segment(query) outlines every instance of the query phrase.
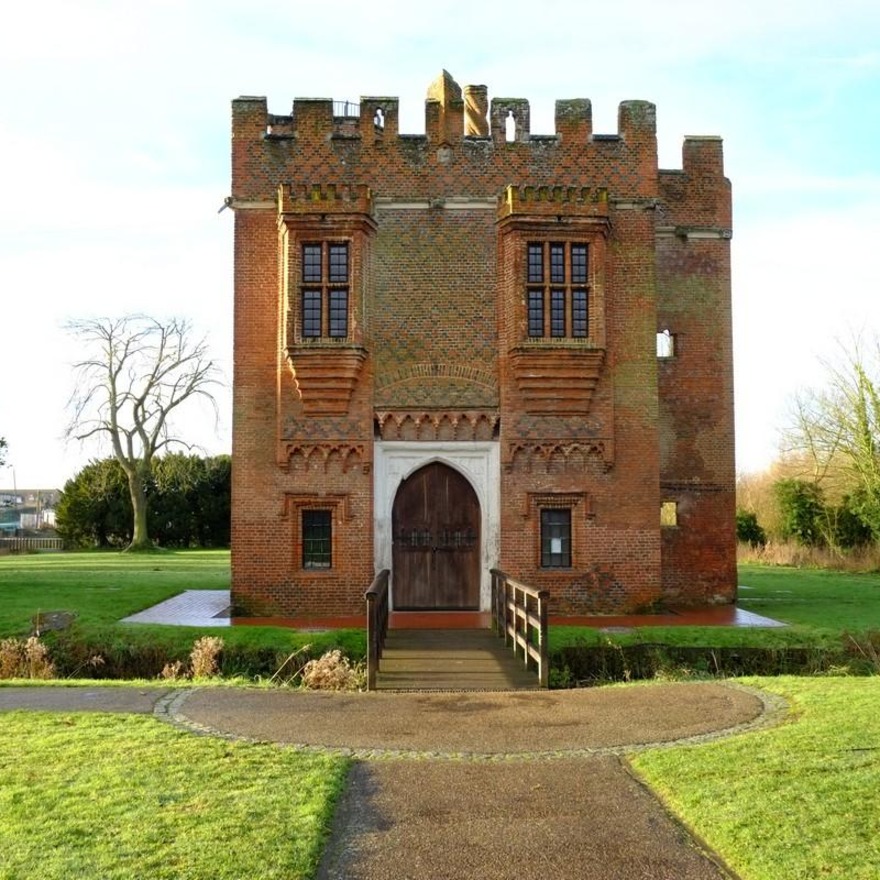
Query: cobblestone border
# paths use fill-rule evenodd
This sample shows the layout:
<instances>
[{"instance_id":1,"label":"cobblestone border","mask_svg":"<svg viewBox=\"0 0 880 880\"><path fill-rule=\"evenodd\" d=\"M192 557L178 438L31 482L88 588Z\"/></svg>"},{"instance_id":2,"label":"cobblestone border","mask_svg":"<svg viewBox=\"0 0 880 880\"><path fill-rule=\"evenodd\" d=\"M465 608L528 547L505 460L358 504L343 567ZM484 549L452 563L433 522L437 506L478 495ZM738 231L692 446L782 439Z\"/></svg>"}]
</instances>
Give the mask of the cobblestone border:
<instances>
[{"instance_id":1,"label":"cobblestone border","mask_svg":"<svg viewBox=\"0 0 880 880\"><path fill-rule=\"evenodd\" d=\"M154 717L192 734L255 744L273 744L307 753L327 754L359 760L436 760L490 762L506 762L579 758L626 755L652 749L661 749L700 744L779 725L786 719L789 707L786 701L777 695L734 682L724 681L714 683L750 694L760 701L762 709L756 717L746 722L717 730L672 740L590 748L524 751L499 753L457 751L335 747L270 740L237 734L193 721L186 716L184 711L186 700L200 688L177 689L162 697L156 702L153 712Z\"/></svg>"}]
</instances>

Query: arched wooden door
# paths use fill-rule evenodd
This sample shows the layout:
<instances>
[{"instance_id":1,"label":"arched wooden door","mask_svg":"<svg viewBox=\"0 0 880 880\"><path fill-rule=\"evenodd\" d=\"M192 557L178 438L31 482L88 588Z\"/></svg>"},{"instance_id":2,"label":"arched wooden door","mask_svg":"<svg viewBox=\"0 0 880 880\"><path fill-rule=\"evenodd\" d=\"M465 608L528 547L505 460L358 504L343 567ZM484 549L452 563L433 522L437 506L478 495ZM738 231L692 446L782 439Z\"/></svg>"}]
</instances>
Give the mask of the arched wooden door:
<instances>
[{"instance_id":1,"label":"arched wooden door","mask_svg":"<svg viewBox=\"0 0 880 880\"><path fill-rule=\"evenodd\" d=\"M435 462L421 468L400 484L393 503L392 516L393 543L392 562L393 603L395 609L444 610L455 609L478 609L480 592L480 505L474 489L466 478L451 467Z\"/></svg>"}]
</instances>

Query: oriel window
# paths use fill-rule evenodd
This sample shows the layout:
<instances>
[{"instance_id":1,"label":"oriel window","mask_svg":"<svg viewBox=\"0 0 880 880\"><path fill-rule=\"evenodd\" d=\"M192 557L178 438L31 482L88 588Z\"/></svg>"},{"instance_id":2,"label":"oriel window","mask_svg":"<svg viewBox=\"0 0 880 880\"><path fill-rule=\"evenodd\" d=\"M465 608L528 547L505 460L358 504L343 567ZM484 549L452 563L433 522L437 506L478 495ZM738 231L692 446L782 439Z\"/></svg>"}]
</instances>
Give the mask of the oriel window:
<instances>
[{"instance_id":1,"label":"oriel window","mask_svg":"<svg viewBox=\"0 0 880 880\"><path fill-rule=\"evenodd\" d=\"M350 277L349 246L347 242L318 242L302 244L301 332L303 339L316 339L325 338L342 339L348 335L349 281Z\"/></svg>"},{"instance_id":2,"label":"oriel window","mask_svg":"<svg viewBox=\"0 0 880 880\"><path fill-rule=\"evenodd\" d=\"M589 337L588 280L588 244L574 242L532 242L527 244L527 330L529 338L585 338Z\"/></svg>"}]
</instances>

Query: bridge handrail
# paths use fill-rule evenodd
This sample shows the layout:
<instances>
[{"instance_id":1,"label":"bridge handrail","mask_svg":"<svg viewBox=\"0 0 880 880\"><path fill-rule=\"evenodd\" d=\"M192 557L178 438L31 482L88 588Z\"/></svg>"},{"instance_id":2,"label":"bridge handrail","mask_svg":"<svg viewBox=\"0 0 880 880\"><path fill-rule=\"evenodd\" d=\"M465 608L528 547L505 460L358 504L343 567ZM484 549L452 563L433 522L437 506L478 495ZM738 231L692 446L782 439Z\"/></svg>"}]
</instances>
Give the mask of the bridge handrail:
<instances>
[{"instance_id":1,"label":"bridge handrail","mask_svg":"<svg viewBox=\"0 0 880 880\"><path fill-rule=\"evenodd\" d=\"M521 654L526 668L532 660L537 668L537 673L541 688L549 687L548 619L549 591L537 589L515 580L499 569L491 569L492 601L492 615L493 627L499 637L503 637L506 645L510 645L518 658Z\"/></svg>"},{"instance_id":2,"label":"bridge handrail","mask_svg":"<svg viewBox=\"0 0 880 880\"><path fill-rule=\"evenodd\" d=\"M383 569L375 577L365 594L365 598L367 605L367 690L375 690L378 671L388 627L389 615L389 577L391 572L387 569Z\"/></svg>"}]
</instances>

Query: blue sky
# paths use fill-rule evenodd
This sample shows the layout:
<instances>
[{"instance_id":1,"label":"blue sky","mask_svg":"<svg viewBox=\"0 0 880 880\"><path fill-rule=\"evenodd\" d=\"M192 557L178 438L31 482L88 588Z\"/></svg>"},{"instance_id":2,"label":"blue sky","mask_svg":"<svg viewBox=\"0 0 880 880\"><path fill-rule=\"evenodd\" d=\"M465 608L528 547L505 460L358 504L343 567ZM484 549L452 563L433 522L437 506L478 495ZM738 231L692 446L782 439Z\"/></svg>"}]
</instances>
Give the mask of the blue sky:
<instances>
[{"instance_id":1,"label":"blue sky","mask_svg":"<svg viewBox=\"0 0 880 880\"><path fill-rule=\"evenodd\" d=\"M135 312L189 317L209 338L213 352L231 377L232 217L217 211L229 190L229 106L236 95L267 95L271 112L287 113L294 96L318 96L355 100L362 94L400 96L402 132L423 132L426 86L446 67L460 83L485 83L491 96L529 98L533 133L551 133L556 98L591 98L596 132L614 133L619 101L638 97L656 103L661 166L680 168L682 138L689 134L720 134L734 194L733 248L738 470L758 471L773 459L789 399L800 386L822 383L822 359L833 358L840 339L880 329L880 31L880 5L859 0L699 2L478 2L445 6L419 2L305 4L294 2L98 2L50 0L6 7L0 49L0 319L4 355L0 386L0 424L18 487L59 486L89 459L108 452L62 442L75 350L62 328L68 318ZM229 451L229 390L220 393L221 425L207 412L192 413L182 429L208 453ZM0 471L0 486L12 486L12 471Z\"/></svg>"}]
</instances>

